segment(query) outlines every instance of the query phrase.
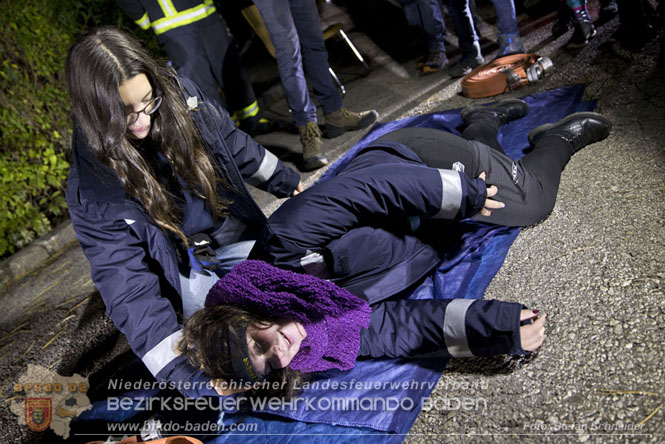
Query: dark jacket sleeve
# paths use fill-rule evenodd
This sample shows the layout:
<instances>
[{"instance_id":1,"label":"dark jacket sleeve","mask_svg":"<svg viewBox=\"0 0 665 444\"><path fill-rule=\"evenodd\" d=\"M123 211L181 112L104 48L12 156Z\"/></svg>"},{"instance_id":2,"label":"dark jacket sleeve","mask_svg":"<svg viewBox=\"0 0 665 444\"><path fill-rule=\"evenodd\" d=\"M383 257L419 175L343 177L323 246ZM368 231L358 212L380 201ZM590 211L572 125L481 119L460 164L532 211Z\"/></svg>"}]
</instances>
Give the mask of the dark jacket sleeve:
<instances>
[{"instance_id":1,"label":"dark jacket sleeve","mask_svg":"<svg viewBox=\"0 0 665 444\"><path fill-rule=\"evenodd\" d=\"M82 208L69 198L70 215L78 239L83 251L90 263L92 280L100 293L105 304L107 313L117 327L126 337L133 350L143 361L156 378L168 381L184 394L193 397L216 394L208 384L209 378L189 365L183 358L176 353L174 348L180 337L182 327L178 323L174 309L169 300L161 295L160 282L158 276L150 271L147 264L149 260L143 242L132 234L131 221L119 220L93 220L84 216Z\"/></svg>"},{"instance_id":2,"label":"dark jacket sleeve","mask_svg":"<svg viewBox=\"0 0 665 444\"><path fill-rule=\"evenodd\" d=\"M309 252L323 249L333 240L338 239L353 229L362 226L376 226L389 227L396 224L404 225L410 217L457 219L466 217L478 211L473 205L480 200L484 201L484 188L471 190L468 177L455 171L430 168L420 164L399 163L395 164L379 164L343 174L324 182L320 183L287 201L269 217L268 226L252 252L252 257L299 270L297 262Z\"/></svg>"},{"instance_id":3,"label":"dark jacket sleeve","mask_svg":"<svg viewBox=\"0 0 665 444\"><path fill-rule=\"evenodd\" d=\"M118 7L133 21L140 27L145 30L149 29L150 25L150 21L147 12L138 0L116 0Z\"/></svg>"},{"instance_id":4,"label":"dark jacket sleeve","mask_svg":"<svg viewBox=\"0 0 665 444\"><path fill-rule=\"evenodd\" d=\"M404 358L489 356L499 354L517 355L526 353L521 346L520 329L520 318L521 304L494 300L452 299L450 300L405 300L381 302L372 306L373 310L369 328L362 332L359 356Z\"/></svg>"},{"instance_id":5,"label":"dark jacket sleeve","mask_svg":"<svg viewBox=\"0 0 665 444\"><path fill-rule=\"evenodd\" d=\"M201 115L207 128L211 132L217 130L239 170L245 182L281 198L291 196L300 181L300 174L283 164L276 156L254 140L247 134L238 129L225 110L217 103L209 99L188 79L182 78L181 82L187 95L194 91L198 97L198 106L203 113ZM209 144L216 150L222 147L213 140L209 140Z\"/></svg>"}]
</instances>

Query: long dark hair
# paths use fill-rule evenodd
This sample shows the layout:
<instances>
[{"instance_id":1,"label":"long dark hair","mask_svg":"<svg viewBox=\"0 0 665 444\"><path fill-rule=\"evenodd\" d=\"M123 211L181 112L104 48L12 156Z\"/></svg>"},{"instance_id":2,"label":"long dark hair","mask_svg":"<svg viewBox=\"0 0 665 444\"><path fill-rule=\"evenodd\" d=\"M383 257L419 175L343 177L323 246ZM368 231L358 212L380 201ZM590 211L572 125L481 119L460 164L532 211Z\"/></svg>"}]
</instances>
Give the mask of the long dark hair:
<instances>
[{"instance_id":1,"label":"long dark hair","mask_svg":"<svg viewBox=\"0 0 665 444\"><path fill-rule=\"evenodd\" d=\"M246 341L245 335L239 333L251 325L260 328L267 326L277 320L258 316L248 311L233 305L225 304L202 308L189 318L185 324L183 337L178 345L179 351L187 356L188 361L196 368L201 368L210 378L220 378L229 382L234 381L235 375L226 373L227 363L234 358L231 354L232 347L228 344L222 344L222 353L218 354L220 342L224 340ZM259 384L259 388L251 390L250 395L254 397L279 397L285 399L289 399L297 394L301 385L302 377L301 373L287 367L280 369L273 369L267 377L267 384ZM230 335L220 335L220 331L231 331ZM241 349L237 345L234 349Z\"/></svg>"},{"instance_id":2,"label":"long dark hair","mask_svg":"<svg viewBox=\"0 0 665 444\"><path fill-rule=\"evenodd\" d=\"M166 189L158 181L150 164L143 156L137 146L128 139L125 111L118 89L123 82L139 74L145 74L152 86L155 95L162 95L162 105L152 116L152 127L149 135L155 147L172 163L175 174L185 181L189 190L207 201L212 215L216 218L224 213L228 202L218 197L217 184L225 184L208 155L195 128L174 73L154 60L135 38L113 27L103 27L91 31L78 40L69 51L66 64L66 72L74 116L84 135L93 154L116 173L128 195L140 200L151 217L164 230L174 233L187 243L186 237L179 227L176 208Z\"/></svg>"}]
</instances>

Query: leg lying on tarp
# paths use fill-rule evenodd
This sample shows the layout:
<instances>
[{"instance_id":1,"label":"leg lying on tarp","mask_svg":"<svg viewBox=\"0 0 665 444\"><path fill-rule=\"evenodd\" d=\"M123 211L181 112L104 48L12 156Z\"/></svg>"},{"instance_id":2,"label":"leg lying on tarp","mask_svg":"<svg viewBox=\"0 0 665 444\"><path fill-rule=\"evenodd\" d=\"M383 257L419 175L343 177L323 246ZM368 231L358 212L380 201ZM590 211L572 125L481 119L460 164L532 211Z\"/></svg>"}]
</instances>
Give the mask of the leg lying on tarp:
<instances>
[{"instance_id":1,"label":"leg lying on tarp","mask_svg":"<svg viewBox=\"0 0 665 444\"><path fill-rule=\"evenodd\" d=\"M505 155L495 137L500 126L527 113L529 105L519 100L511 99L489 106L467 108L462 114L467 125L462 138L438 129L416 127L399 129L383 136L362 149L336 176L313 187L286 202L273 214L250 256L290 269L326 278L344 278L339 263L376 264L376 253L373 248L361 248L350 232L365 227L378 228L396 234L395 240L403 247L400 236L411 235L403 229L407 222L417 226L419 220L457 220L468 218L482 222L512 227L529 226L542 220L552 211L556 198L561 172L572 155L584 146L607 137L611 128L610 121L597 113L580 113L569 116L557 123L540 126L531 132L532 151L517 162ZM353 292L377 303L369 286L390 281L383 278L394 268L376 272L376 267L346 267L354 276ZM407 254L398 259L410 270L409 276L419 276L436 265L433 254L430 262L412 262ZM388 241L383 256L390 256L395 250ZM365 288L359 270L368 269ZM403 279L402 291L412 284L412 279ZM381 292L383 298L396 294ZM354 256L340 258L336 253ZM413 243L413 248L420 248L421 244Z\"/></svg>"},{"instance_id":2,"label":"leg lying on tarp","mask_svg":"<svg viewBox=\"0 0 665 444\"><path fill-rule=\"evenodd\" d=\"M571 156L584 146L601 140L608 136L611 129L611 123L602 115L590 112L573 114L554 124L544 125L533 130L528 138L534 149L517 162L506 156L495 137L500 126L527 113L528 105L521 100L509 99L490 106L477 106L464 109L461 114L467 126L461 137L442 131L425 128L404 128L383 136L380 140L391 140L407 145L429 166L437 168L449 168L464 172L471 178L479 177L482 172L486 172L485 182L489 185L496 185L499 193L492 199L505 203L506 207L496 211L489 217L480 215L472 216L474 220L508 226L527 226L539 222L550 213L555 203L561 173Z\"/></svg>"}]
</instances>

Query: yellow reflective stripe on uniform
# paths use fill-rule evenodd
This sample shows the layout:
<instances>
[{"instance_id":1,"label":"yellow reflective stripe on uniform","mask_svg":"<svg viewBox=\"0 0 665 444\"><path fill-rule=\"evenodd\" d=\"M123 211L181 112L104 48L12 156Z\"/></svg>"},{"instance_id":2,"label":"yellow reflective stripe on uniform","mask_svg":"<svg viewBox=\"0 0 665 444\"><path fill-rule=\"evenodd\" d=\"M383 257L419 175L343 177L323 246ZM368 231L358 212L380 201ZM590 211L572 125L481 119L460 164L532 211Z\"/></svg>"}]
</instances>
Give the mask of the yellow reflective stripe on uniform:
<instances>
[{"instance_id":1,"label":"yellow reflective stripe on uniform","mask_svg":"<svg viewBox=\"0 0 665 444\"><path fill-rule=\"evenodd\" d=\"M241 120L256 116L259 111L259 106L257 101L254 101L253 103L242 109L235 112L233 116L240 120Z\"/></svg>"},{"instance_id":2,"label":"yellow reflective stripe on uniform","mask_svg":"<svg viewBox=\"0 0 665 444\"><path fill-rule=\"evenodd\" d=\"M148 30L150 27L150 20L147 12L145 12L142 17L137 20L135 20L135 22L140 28L144 30Z\"/></svg>"},{"instance_id":3,"label":"yellow reflective stripe on uniform","mask_svg":"<svg viewBox=\"0 0 665 444\"><path fill-rule=\"evenodd\" d=\"M175 15L177 11L173 4L170 0L158 0L158 3L164 14L166 18L167 17Z\"/></svg>"},{"instance_id":4,"label":"yellow reflective stripe on uniform","mask_svg":"<svg viewBox=\"0 0 665 444\"><path fill-rule=\"evenodd\" d=\"M205 4L177 13L173 16L165 17L152 23L153 30L157 36L172 29L189 24L190 24L203 19L214 13L216 10L213 5Z\"/></svg>"}]
</instances>

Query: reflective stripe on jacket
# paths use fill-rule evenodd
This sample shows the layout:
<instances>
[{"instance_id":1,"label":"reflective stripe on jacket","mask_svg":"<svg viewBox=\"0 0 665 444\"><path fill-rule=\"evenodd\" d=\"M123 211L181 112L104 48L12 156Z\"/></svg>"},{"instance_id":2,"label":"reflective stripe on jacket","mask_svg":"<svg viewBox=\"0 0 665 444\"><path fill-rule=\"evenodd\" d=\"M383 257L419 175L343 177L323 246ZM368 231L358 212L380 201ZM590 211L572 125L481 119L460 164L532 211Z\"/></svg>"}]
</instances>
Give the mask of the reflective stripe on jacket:
<instances>
[{"instance_id":1,"label":"reflective stripe on jacket","mask_svg":"<svg viewBox=\"0 0 665 444\"><path fill-rule=\"evenodd\" d=\"M473 215L482 208L486 198L486 185L481 179L471 179L463 173L427 167L408 146L389 141L379 141L365 148L335 177L319 183L287 201L271 215L250 256L279 266L333 280L337 284L373 303L399 293L418 281L442 259L441 253L427 242L423 242L408 226L412 218L458 220Z\"/></svg>"},{"instance_id":2,"label":"reflective stripe on jacket","mask_svg":"<svg viewBox=\"0 0 665 444\"><path fill-rule=\"evenodd\" d=\"M213 0L117 0L118 6L139 26L145 30L151 27L157 36L171 30L203 20L216 12Z\"/></svg>"}]
</instances>

